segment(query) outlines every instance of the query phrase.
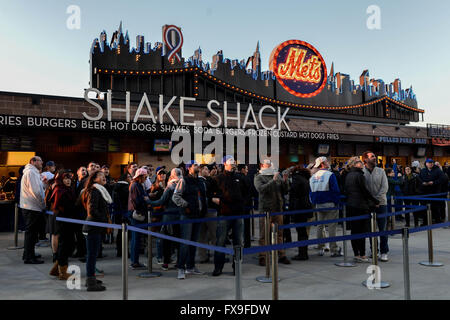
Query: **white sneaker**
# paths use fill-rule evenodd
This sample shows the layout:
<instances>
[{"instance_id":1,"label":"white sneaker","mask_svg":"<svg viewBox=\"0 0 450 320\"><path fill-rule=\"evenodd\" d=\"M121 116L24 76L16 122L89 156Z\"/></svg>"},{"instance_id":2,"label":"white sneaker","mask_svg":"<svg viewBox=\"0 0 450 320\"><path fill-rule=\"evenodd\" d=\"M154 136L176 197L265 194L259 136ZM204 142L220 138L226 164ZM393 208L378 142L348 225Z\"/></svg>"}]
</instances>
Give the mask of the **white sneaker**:
<instances>
[{"instance_id":1,"label":"white sneaker","mask_svg":"<svg viewBox=\"0 0 450 320\"><path fill-rule=\"evenodd\" d=\"M324 254L325 250L323 249L319 249L319 251L318 255L320 256L324 256Z\"/></svg>"},{"instance_id":2,"label":"white sneaker","mask_svg":"<svg viewBox=\"0 0 450 320\"><path fill-rule=\"evenodd\" d=\"M185 278L185 270L183 269L178 269L178 274L177 279L182 280L186 279Z\"/></svg>"},{"instance_id":3,"label":"white sneaker","mask_svg":"<svg viewBox=\"0 0 450 320\"><path fill-rule=\"evenodd\" d=\"M330 247L328 243L327 243L324 248L325 252L330 252Z\"/></svg>"},{"instance_id":4,"label":"white sneaker","mask_svg":"<svg viewBox=\"0 0 450 320\"><path fill-rule=\"evenodd\" d=\"M388 255L386 254L381 254L380 261L385 262L386 262L390 259L388 259Z\"/></svg>"},{"instance_id":5,"label":"white sneaker","mask_svg":"<svg viewBox=\"0 0 450 320\"><path fill-rule=\"evenodd\" d=\"M202 275L206 273L202 272L196 268L192 268L194 269L187 269L185 273L187 274Z\"/></svg>"}]
</instances>

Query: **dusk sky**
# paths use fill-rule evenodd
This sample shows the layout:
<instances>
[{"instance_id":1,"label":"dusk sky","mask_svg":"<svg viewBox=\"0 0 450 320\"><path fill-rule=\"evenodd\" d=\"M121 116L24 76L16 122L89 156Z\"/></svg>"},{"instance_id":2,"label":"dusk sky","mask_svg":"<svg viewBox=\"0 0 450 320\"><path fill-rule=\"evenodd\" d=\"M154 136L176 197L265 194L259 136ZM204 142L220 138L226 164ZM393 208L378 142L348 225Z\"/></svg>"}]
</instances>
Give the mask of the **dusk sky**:
<instances>
[{"instance_id":1,"label":"dusk sky","mask_svg":"<svg viewBox=\"0 0 450 320\"><path fill-rule=\"evenodd\" d=\"M425 121L413 125L423 125L430 123L450 125L449 99L450 87L450 40L450 1L439 0L417 1L395 0L386 1L374 0L335 1L331 0L305 1L210 1L202 0L180 1L25 1L21 0L9 1L2 0L0 10L0 38L2 45L0 52L1 70L0 91L21 92L80 97L89 85L89 51L93 40L98 37L101 31L106 30L108 42L122 20L124 32L128 30L132 47L136 45L136 35L144 35L146 42L162 42L161 29L164 24L174 24L182 28L184 39L183 56L188 59L198 47L202 48L204 61L210 61L213 54L222 48L225 58L244 60L252 54L259 40L263 70L268 70L268 60L272 49L285 40L296 39L307 41L317 48L324 58L329 70L333 61L336 72L344 72L356 81L364 69L369 69L371 78L383 79L387 84L400 77L404 90L412 85L420 108L425 109ZM381 29L370 30L366 23L370 15L365 12L371 4L380 7ZM70 15L66 11L70 5L77 5L81 11L80 29L68 29L66 22Z\"/></svg>"}]
</instances>

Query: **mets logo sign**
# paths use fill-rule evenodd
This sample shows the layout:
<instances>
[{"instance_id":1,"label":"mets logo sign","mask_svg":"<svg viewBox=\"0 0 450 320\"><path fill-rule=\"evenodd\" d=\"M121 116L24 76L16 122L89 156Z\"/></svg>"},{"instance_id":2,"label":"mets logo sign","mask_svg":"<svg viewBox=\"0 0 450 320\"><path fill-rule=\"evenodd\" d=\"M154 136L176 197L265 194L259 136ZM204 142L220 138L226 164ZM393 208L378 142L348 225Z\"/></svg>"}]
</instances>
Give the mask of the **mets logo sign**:
<instances>
[{"instance_id":1,"label":"mets logo sign","mask_svg":"<svg viewBox=\"0 0 450 320\"><path fill-rule=\"evenodd\" d=\"M317 50L311 44L298 40L290 40L282 43L273 50L271 54L269 63L271 71L275 74L277 80L285 90L294 95L301 98L308 98L313 97L320 93L326 84L327 72L325 61Z\"/></svg>"}]
</instances>

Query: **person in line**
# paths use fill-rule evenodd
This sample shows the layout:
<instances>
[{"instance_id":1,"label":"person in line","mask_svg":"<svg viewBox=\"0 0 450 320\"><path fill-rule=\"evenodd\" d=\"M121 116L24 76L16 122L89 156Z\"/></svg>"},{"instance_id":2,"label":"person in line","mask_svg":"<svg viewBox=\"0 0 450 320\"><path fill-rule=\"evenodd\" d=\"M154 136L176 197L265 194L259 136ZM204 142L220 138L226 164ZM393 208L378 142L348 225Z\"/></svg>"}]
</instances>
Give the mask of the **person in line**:
<instances>
[{"instance_id":1,"label":"person in line","mask_svg":"<svg viewBox=\"0 0 450 320\"><path fill-rule=\"evenodd\" d=\"M44 187L41 179L40 172L43 162L39 156L34 156L25 167L21 181L20 207L25 218L26 224L24 247L24 264L41 264L45 261L36 258L35 249L35 245L38 241L38 236L39 228L42 224L42 220L44 220L45 208L46 208L45 201Z\"/></svg>"},{"instance_id":2,"label":"person in line","mask_svg":"<svg viewBox=\"0 0 450 320\"><path fill-rule=\"evenodd\" d=\"M214 193L216 189L215 185L215 180L210 177L210 173L207 165L203 164L199 166L199 179L201 179L205 185L208 207L209 209L204 218L213 218L217 217L217 211L220 207L212 201L215 196ZM215 245L216 239L217 221L209 221L201 223L200 229L199 240L200 243L209 244ZM208 250L203 248L198 248L198 254L200 259L200 263L204 264L209 262L210 254Z\"/></svg>"},{"instance_id":3,"label":"person in line","mask_svg":"<svg viewBox=\"0 0 450 320\"><path fill-rule=\"evenodd\" d=\"M303 168L301 165L297 165L292 172L292 180L289 191L289 211L300 210L308 210L313 208L310 200L310 182L311 174L309 169ZM304 223L314 216L312 212L310 213L298 214L292 215L292 223ZM307 260L309 259L307 246L298 247L298 254L291 259L293 260ZM308 240L308 233L306 227L296 227L298 241Z\"/></svg>"},{"instance_id":4,"label":"person in line","mask_svg":"<svg viewBox=\"0 0 450 320\"><path fill-rule=\"evenodd\" d=\"M270 159L264 159L261 164L261 168L259 174L255 175L254 182L255 187L259 195L259 213L270 212L283 212L283 197L288 191L288 176L284 175L281 179L279 172L274 168ZM265 245L265 218L260 218L260 224L259 228L260 232L260 238L259 243L261 246ZM287 258L285 250L278 250L279 259L279 263L290 264L290 260ZM283 225L283 216L281 215L270 216L270 224L275 223L279 225ZM265 253L259 253L259 266L265 266ZM278 232L277 244L283 243L283 232Z\"/></svg>"},{"instance_id":5,"label":"person in line","mask_svg":"<svg viewBox=\"0 0 450 320\"><path fill-rule=\"evenodd\" d=\"M340 190L336 176L331 172L329 163L326 157L318 157L315 162L314 168L319 170L311 176L310 181L311 194L310 192L311 201L315 209L330 208L338 207L340 202ZM323 211L316 212L318 221L337 219L339 215L339 209ZM330 243L331 257L337 257L342 256L341 249L335 242ZM330 237L335 237L336 235L337 222L328 224L329 234ZM317 226L317 238L319 239L323 238L323 230L326 226L322 224ZM325 251L324 248L324 244L319 244L319 255L323 256Z\"/></svg>"},{"instance_id":6,"label":"person in line","mask_svg":"<svg viewBox=\"0 0 450 320\"><path fill-rule=\"evenodd\" d=\"M156 173L156 178L150 189L149 196L150 200L157 200L161 198L163 194L166 187L166 179L167 173L162 167L158 167L159 170ZM163 265L163 243L162 245L163 240L159 238L155 239L157 251L157 264ZM162 218L159 214L155 216L152 216L151 223L156 223L161 222ZM164 211L164 206L154 207L152 212L159 213ZM151 228L153 232L161 232L161 226L155 226Z\"/></svg>"},{"instance_id":7,"label":"person in line","mask_svg":"<svg viewBox=\"0 0 450 320\"><path fill-rule=\"evenodd\" d=\"M79 195L81 191L84 187L84 185L82 182L87 175L88 175L86 167L82 166L78 168L77 173L77 178L75 188L77 196L78 195Z\"/></svg>"},{"instance_id":8,"label":"person in line","mask_svg":"<svg viewBox=\"0 0 450 320\"><path fill-rule=\"evenodd\" d=\"M421 169L420 173L418 177L419 181L420 189L422 195L435 194L439 193L441 190L441 185L445 180L443 171L438 167L432 159L427 159L425 163L425 168ZM442 223L441 218L440 207L438 201L434 201L422 201L421 204L424 205L431 204L432 220L437 223ZM427 218L425 224L428 224Z\"/></svg>"},{"instance_id":9,"label":"person in line","mask_svg":"<svg viewBox=\"0 0 450 320\"><path fill-rule=\"evenodd\" d=\"M161 198L155 201L149 201L152 207L164 206L164 212L162 219L162 223L174 222L180 220L180 208L172 201L173 194L178 183L182 178L182 171L178 168L173 168L171 172L167 185ZM177 250L179 256L179 244L167 240L163 240L163 259L162 270L167 271L171 262L171 258L173 250ZM161 232L167 235L176 237L180 236L180 224L174 224L172 225L164 225ZM178 257L176 266L178 266Z\"/></svg>"},{"instance_id":10,"label":"person in line","mask_svg":"<svg viewBox=\"0 0 450 320\"><path fill-rule=\"evenodd\" d=\"M101 167L101 170L104 174L106 178L106 182L105 187L112 196L112 191L115 183L114 179L110 176L110 166L106 164Z\"/></svg>"},{"instance_id":11,"label":"person in line","mask_svg":"<svg viewBox=\"0 0 450 320\"><path fill-rule=\"evenodd\" d=\"M417 175L409 165L405 169L405 175L403 180L404 182L402 186L402 190L403 194L407 197L416 196L419 194L419 188L418 173ZM420 212L414 212L413 214L414 222L414 226L418 228L419 224ZM410 206L415 206L419 205L419 201L408 199L404 200L405 205ZM410 227L410 213L405 215L406 227Z\"/></svg>"},{"instance_id":12,"label":"person in line","mask_svg":"<svg viewBox=\"0 0 450 320\"><path fill-rule=\"evenodd\" d=\"M128 206L129 186L133 178L127 173L121 175L117 182L114 186L112 194L113 202L113 210L114 214L113 218L113 222L120 225L124 222L128 223L129 213ZM118 229L116 237L116 257L122 257L122 229Z\"/></svg>"},{"instance_id":13,"label":"person in line","mask_svg":"<svg viewBox=\"0 0 450 320\"><path fill-rule=\"evenodd\" d=\"M392 198L390 197L395 197L399 196L399 192L396 189L403 186L403 181L402 174L399 172L396 173L393 168L386 168L385 171L388 181L388 191L386 195L388 200ZM393 211L398 211L402 210L401 206L403 202L399 199L395 199L394 204L395 202L395 207L394 205L395 210Z\"/></svg>"},{"instance_id":14,"label":"person in line","mask_svg":"<svg viewBox=\"0 0 450 320\"><path fill-rule=\"evenodd\" d=\"M218 216L237 216L245 214L245 199L249 191L246 187L245 183L236 172L236 163L233 156L224 156L224 172L215 177L216 193L213 200L219 207ZM217 221L216 241L216 246L220 247L224 247L227 236L231 230L233 246L243 246L243 219L234 219L232 220L221 220ZM214 256L214 265L213 276L221 276L225 261L225 254L221 252L215 251ZM233 262L233 276L235 267Z\"/></svg>"},{"instance_id":15,"label":"person in line","mask_svg":"<svg viewBox=\"0 0 450 320\"><path fill-rule=\"evenodd\" d=\"M207 203L205 186L203 182L198 178L199 168L198 164L193 160L186 164L188 174L181 179L178 183L173 194L172 199L177 206L181 207L180 221L205 217L207 210ZM178 274L177 278L181 280L185 279L186 274L202 275L204 273L198 270L195 266L196 247L180 244L180 250L178 264ZM180 224L181 239L193 241L198 241L199 234L201 223Z\"/></svg>"},{"instance_id":16,"label":"person in line","mask_svg":"<svg viewBox=\"0 0 450 320\"><path fill-rule=\"evenodd\" d=\"M250 215L253 206L254 206L253 202L253 198L258 196L257 195L254 188L252 182L253 181L249 176L249 167L245 164L239 164L237 170L239 178L243 181L244 185L244 189L247 190L247 195L245 196L244 203L245 207L244 211L244 215ZM251 247L251 219L244 219L244 248L248 248Z\"/></svg>"},{"instance_id":17,"label":"person in line","mask_svg":"<svg viewBox=\"0 0 450 320\"><path fill-rule=\"evenodd\" d=\"M387 177L384 170L382 168L376 167L377 159L376 155L372 151L367 151L362 154L362 159L365 165L363 170L365 179L366 188L369 190L373 197L377 199L380 203L374 209L377 215L383 214L387 213L387 194L389 187ZM380 236L380 261L387 262L389 249L387 236ZM378 230L381 232L386 230L387 222L387 217L379 218L377 217Z\"/></svg>"},{"instance_id":18,"label":"person in line","mask_svg":"<svg viewBox=\"0 0 450 320\"><path fill-rule=\"evenodd\" d=\"M129 187L128 210L134 213L131 218L130 216L131 225L134 226L145 223L148 218L148 205L150 204L150 200L144 189L143 185L147 177L147 170L140 167L136 172L133 178L133 181ZM142 235L139 232L131 231L131 246L130 250L131 256L131 267L133 270L144 269L148 266L144 264L139 263L139 256L140 252Z\"/></svg>"},{"instance_id":19,"label":"person in line","mask_svg":"<svg viewBox=\"0 0 450 320\"><path fill-rule=\"evenodd\" d=\"M103 172L99 170L97 170L92 173L87 181L86 187L82 195L82 202L87 214L86 221L106 223L110 223L109 212L109 205L113 200L104 186L106 183L106 178ZM87 277L86 281L87 291L103 291L107 288L103 286L101 281L96 279L96 261L101 245L102 233L106 232L104 228L90 225L83 225L83 232L86 237L87 256L86 265L86 273Z\"/></svg>"},{"instance_id":20,"label":"person in line","mask_svg":"<svg viewBox=\"0 0 450 320\"><path fill-rule=\"evenodd\" d=\"M75 210L75 191L72 185L72 173L61 171L56 175L55 186L51 194L50 203L52 203L51 209L55 218L55 228L54 233L58 238L58 245L54 264L49 275L56 276L61 280L67 280L71 275L67 273L68 263L68 259L73 250L74 242L74 225L75 224L56 220L57 217L75 219L77 218L77 214Z\"/></svg>"},{"instance_id":21,"label":"person in line","mask_svg":"<svg viewBox=\"0 0 450 320\"><path fill-rule=\"evenodd\" d=\"M353 217L370 214L372 208L380 204L379 200L373 196L366 186L366 183L363 170L364 165L359 157L352 157L348 162L346 170L349 172L346 175L344 187L344 192L347 197L347 208L346 206L347 217ZM354 256L355 262L361 263L370 261L366 255L366 238L351 240L352 247L354 252ZM352 235L370 232L370 219L360 219L362 220L348 221L347 225L350 230ZM379 166L378 168L383 171Z\"/></svg>"}]
</instances>

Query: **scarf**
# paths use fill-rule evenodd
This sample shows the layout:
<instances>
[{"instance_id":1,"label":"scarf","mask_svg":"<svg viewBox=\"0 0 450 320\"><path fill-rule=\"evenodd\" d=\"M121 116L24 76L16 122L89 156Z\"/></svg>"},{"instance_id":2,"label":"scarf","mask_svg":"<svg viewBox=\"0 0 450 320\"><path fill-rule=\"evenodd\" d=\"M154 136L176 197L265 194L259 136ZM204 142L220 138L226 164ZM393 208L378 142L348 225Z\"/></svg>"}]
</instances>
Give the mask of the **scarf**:
<instances>
[{"instance_id":1,"label":"scarf","mask_svg":"<svg viewBox=\"0 0 450 320\"><path fill-rule=\"evenodd\" d=\"M101 185L96 183L92 185L101 193L101 194L104 200L109 204L111 204L113 202L111 197L106 189Z\"/></svg>"}]
</instances>

